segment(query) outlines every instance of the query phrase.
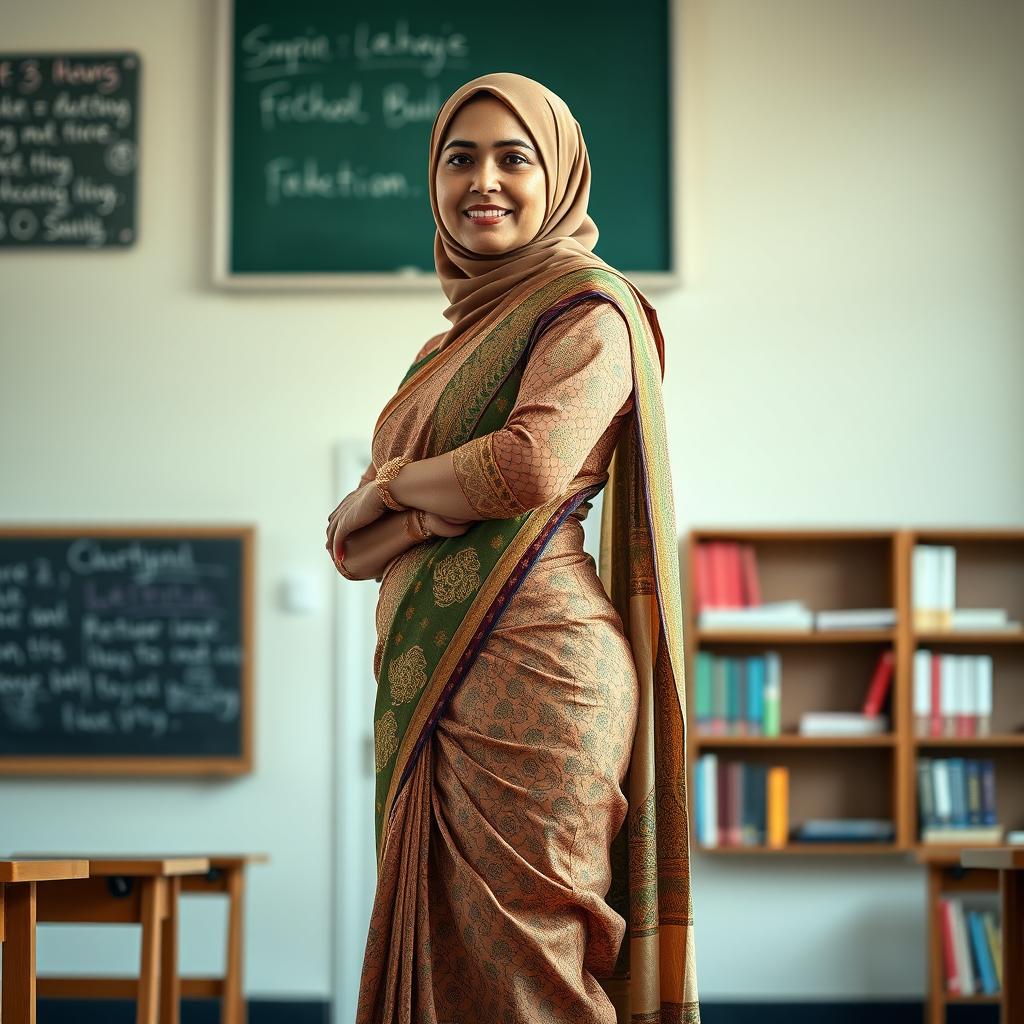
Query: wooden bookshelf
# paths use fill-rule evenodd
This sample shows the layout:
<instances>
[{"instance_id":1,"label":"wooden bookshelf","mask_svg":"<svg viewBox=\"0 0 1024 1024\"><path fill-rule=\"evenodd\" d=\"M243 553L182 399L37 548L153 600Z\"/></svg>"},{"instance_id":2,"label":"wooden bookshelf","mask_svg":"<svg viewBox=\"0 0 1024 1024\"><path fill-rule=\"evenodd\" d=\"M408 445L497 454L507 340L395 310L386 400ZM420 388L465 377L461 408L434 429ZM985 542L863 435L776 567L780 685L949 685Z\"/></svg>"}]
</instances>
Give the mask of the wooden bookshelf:
<instances>
[{"instance_id":1,"label":"wooden bookshelf","mask_svg":"<svg viewBox=\"0 0 1024 1024\"><path fill-rule=\"evenodd\" d=\"M926 1017L926 1024L946 1024L948 1007L974 1004L1000 1007L1003 996L978 994L970 996L952 995L947 992L944 962L939 899L945 895L960 896L981 893L999 893L998 873L984 869L961 867L959 850L938 850L931 848L920 856L927 870L927 926L928 942L927 963L928 979Z\"/></svg>"},{"instance_id":2,"label":"wooden bookshelf","mask_svg":"<svg viewBox=\"0 0 1024 1024\"><path fill-rule=\"evenodd\" d=\"M687 752L691 767L702 753L715 752L720 760L785 765L790 771L790 824L812 817L872 817L892 819L896 830L894 843L790 843L782 850L750 846L694 847L711 855L774 854L815 855L916 854L921 860L958 854L960 847L937 848L921 844L918 839L916 762L918 756L983 756L995 760L998 819L1007 829L1024 828L1024 636L994 632L952 633L914 630L911 579L913 549L916 543L953 544L957 550L957 607L1006 607L1012 619L1024 619L1024 529L832 530L792 529L694 529L689 533L685 602L688 711ZM731 541L754 546L763 602L800 599L811 609L892 607L897 611L894 629L823 632L698 628L696 545L706 541ZM697 654L750 655L753 648L778 651L782 664L780 736L706 735L697 732L694 705ZM989 737L916 737L913 716L913 657L919 646L941 653L990 653L994 663L993 712ZM886 708L892 731L884 736L838 738L797 735L799 716L806 711L859 711L879 653L887 648L894 652L894 675ZM695 821L696 786L690 786L691 819Z\"/></svg>"},{"instance_id":3,"label":"wooden bookshelf","mask_svg":"<svg viewBox=\"0 0 1024 1024\"><path fill-rule=\"evenodd\" d=\"M996 766L997 821L1008 830L1024 828L1024 633L917 631L913 616L910 567L915 544L951 544L956 550L956 607L1004 607L1011 619L1024 620L1024 529L937 529L902 530L900 542L906 569L901 578L906 591L900 595L901 609L900 620L905 631L903 678L908 682L899 695L904 704L903 718L909 727L901 738L901 746L906 752L906 773L903 777L913 849L923 861L949 852L958 854L964 844L938 849L918 841L916 763L918 756L955 756L992 758ZM915 651L922 647L939 654L987 654L993 658L993 704L990 735L977 737L916 737L913 726L912 664Z\"/></svg>"},{"instance_id":4,"label":"wooden bookshelf","mask_svg":"<svg viewBox=\"0 0 1024 1024\"><path fill-rule=\"evenodd\" d=\"M685 609L689 643L686 651L689 707L688 756L691 767L702 753L715 752L721 760L786 766L789 771L789 819L794 825L808 818L884 818L894 821L895 842L810 843L791 840L781 850L764 846L695 847L712 855L871 855L904 853L911 837L905 830L905 791L899 780L902 703L895 696L905 683L897 645L906 640L897 628L819 632L812 631L699 628L696 605L689 597L697 593L697 545L707 541L733 541L754 547L763 602L801 598L811 609L877 607L897 608L905 565L899 556L898 532L891 530L825 530L695 529L689 534L688 581ZM780 733L777 737L700 734L693 709L696 657L701 650L724 656L748 656L753 650L778 650L782 666ZM892 690L887 702L892 731L876 737L810 737L797 734L800 716L805 711L859 711L879 654L888 648L896 654ZM691 786L691 814L695 820L696 786Z\"/></svg>"}]
</instances>

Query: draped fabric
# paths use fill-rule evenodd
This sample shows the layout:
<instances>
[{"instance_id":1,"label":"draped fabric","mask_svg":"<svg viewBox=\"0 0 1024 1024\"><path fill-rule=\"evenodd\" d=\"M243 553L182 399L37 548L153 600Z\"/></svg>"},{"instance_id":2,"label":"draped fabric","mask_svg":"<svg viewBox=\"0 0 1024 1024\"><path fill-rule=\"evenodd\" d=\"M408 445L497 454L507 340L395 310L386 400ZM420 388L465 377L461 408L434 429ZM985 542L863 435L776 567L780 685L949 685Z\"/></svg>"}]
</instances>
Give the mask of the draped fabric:
<instances>
[{"instance_id":1,"label":"draped fabric","mask_svg":"<svg viewBox=\"0 0 1024 1024\"><path fill-rule=\"evenodd\" d=\"M403 454L419 459L452 451L459 483L481 518L459 537L430 539L398 556L383 572L377 610L375 741L378 879L360 985L357 1024L472 1024L476 1022L699 1022L690 885L681 603L674 514L661 391L665 347L654 309L618 272L587 267L542 274L521 285L454 343L425 345L376 423L373 462ZM603 487L600 566L582 550L582 518Z\"/></svg>"}]
</instances>

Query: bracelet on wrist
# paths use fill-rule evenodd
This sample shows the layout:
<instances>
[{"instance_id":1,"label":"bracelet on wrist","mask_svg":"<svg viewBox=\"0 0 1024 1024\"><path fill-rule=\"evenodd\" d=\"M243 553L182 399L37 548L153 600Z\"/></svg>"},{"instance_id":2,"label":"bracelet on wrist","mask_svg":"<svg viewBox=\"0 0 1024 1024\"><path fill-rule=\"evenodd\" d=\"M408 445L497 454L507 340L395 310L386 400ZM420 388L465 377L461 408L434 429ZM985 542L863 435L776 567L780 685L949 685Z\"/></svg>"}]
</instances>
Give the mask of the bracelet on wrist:
<instances>
[{"instance_id":1,"label":"bracelet on wrist","mask_svg":"<svg viewBox=\"0 0 1024 1024\"><path fill-rule=\"evenodd\" d=\"M388 486L395 478L403 466L412 461L410 457L400 456L386 461L379 469L374 482L385 506L394 511L404 511L408 507L401 504L391 496Z\"/></svg>"}]
</instances>

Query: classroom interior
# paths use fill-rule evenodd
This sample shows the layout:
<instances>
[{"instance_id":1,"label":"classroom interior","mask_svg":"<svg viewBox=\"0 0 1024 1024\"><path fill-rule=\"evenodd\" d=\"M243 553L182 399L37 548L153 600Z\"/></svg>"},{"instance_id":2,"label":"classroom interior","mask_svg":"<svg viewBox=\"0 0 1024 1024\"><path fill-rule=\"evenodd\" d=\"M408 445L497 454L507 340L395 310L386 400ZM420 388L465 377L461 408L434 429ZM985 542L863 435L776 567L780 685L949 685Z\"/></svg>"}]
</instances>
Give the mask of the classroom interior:
<instances>
[{"instance_id":1,"label":"classroom interior","mask_svg":"<svg viewBox=\"0 0 1024 1024\"><path fill-rule=\"evenodd\" d=\"M704 1024L844 1021L1021 1024L1024 1004L1007 994L1012 957L1024 979L1024 924L1003 918L1021 904L1024 827L1024 157L1024 4L1017 0L668 0L669 79L672 278L647 287L667 340L664 392L685 612L692 871L698 982ZM226 195L223 14L229 0L5 0L0 65L12 54L133 53L140 59L135 214L119 245L19 245L9 163L0 170L0 627L15 600L18 543L121 536L200 537L247 581L235 615L240 639L220 665L240 667L241 701L205 708L212 720L235 723L227 755L196 745L191 769L139 755L127 771L99 748L48 746L45 767L31 764L13 654L18 632L0 629L0 860L51 853L64 879L41 880L35 948L39 1024L151 1021L341 1024L352 1020L373 884L373 583L342 581L322 549L324 520L364 468L373 422L418 347L444 326L441 288L402 279L354 288L329 279L300 286L225 281ZM90 853L105 897L120 893L164 935L162 951L126 916L116 928L58 915L56 887L81 879ZM428 24L517 12L349 4L344 15L393 25L397 10ZM645 137L615 138L616 160L638 171L618 201L643 205ZM964 848L1010 850L1005 870L962 863ZM169 944L176 948L176 990L137 980L166 974ZM10 926L2 944L5 990L17 960ZM828 624L819 613L856 608L880 614ZM834 819L857 819L866 832L827 833ZM162 927L161 907L181 897L176 924ZM311 20L335 5L292 0ZM18 116L0 104L0 142ZM473 52L472 75L490 69L482 46ZM10 910L20 884L0 871ZM588 4L559 6L587 25ZM948 700L941 673L963 681ZM16 98L0 74L0 103Z\"/></svg>"}]
</instances>

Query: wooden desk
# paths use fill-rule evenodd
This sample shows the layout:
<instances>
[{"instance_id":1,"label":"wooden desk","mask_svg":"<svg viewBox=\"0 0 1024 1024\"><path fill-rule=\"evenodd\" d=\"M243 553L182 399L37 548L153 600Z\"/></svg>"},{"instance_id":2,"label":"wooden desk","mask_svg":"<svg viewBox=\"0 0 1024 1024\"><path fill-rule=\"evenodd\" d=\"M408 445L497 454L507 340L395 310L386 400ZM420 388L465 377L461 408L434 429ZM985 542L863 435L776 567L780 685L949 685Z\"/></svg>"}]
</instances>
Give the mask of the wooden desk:
<instances>
[{"instance_id":1,"label":"wooden desk","mask_svg":"<svg viewBox=\"0 0 1024 1024\"><path fill-rule=\"evenodd\" d=\"M90 856L94 875L101 873L101 869L121 867L126 863L203 864L202 870L182 871L167 880L166 898L167 910L162 939L158 935L155 955L163 960L164 983L160 989L159 1024L179 1024L180 998L219 998L221 1002L221 1024L245 1024L247 1016L244 992L243 970L245 869L249 864L268 863L267 854L217 854L179 854L164 858L123 858ZM178 896L183 892L194 894L227 894L229 904L225 975L221 977L179 977L177 958L178 932ZM89 980L84 991L78 979L39 978L40 994L58 997L135 997L138 990L140 1003L137 1015L137 1024L149 1024L153 1017L144 1015L140 980L120 979ZM147 960L144 944L143 963ZM147 1006L153 1001L147 996Z\"/></svg>"},{"instance_id":2,"label":"wooden desk","mask_svg":"<svg viewBox=\"0 0 1024 1024\"><path fill-rule=\"evenodd\" d=\"M1015 1024L1024 1020L1024 848L1018 847L965 848L961 853L961 864L968 868L984 868L998 871L1001 903L1003 958L1002 1024Z\"/></svg>"},{"instance_id":3,"label":"wooden desk","mask_svg":"<svg viewBox=\"0 0 1024 1024\"><path fill-rule=\"evenodd\" d=\"M42 883L56 883L89 878L89 864L83 860L0 860L0 954L3 971L0 1016L6 1024L36 1024L36 957L37 887Z\"/></svg>"},{"instance_id":4,"label":"wooden desk","mask_svg":"<svg viewBox=\"0 0 1024 1024\"><path fill-rule=\"evenodd\" d=\"M176 858L145 855L137 857L84 855L89 865L89 877L71 882L40 882L38 890L38 921L54 923L140 923L142 930L140 969L138 978L42 977L37 980L38 995L55 998L136 998L136 1024L179 1024L180 988L177 971L178 915L178 894L183 877L207 873L210 861L203 857Z\"/></svg>"}]
</instances>

